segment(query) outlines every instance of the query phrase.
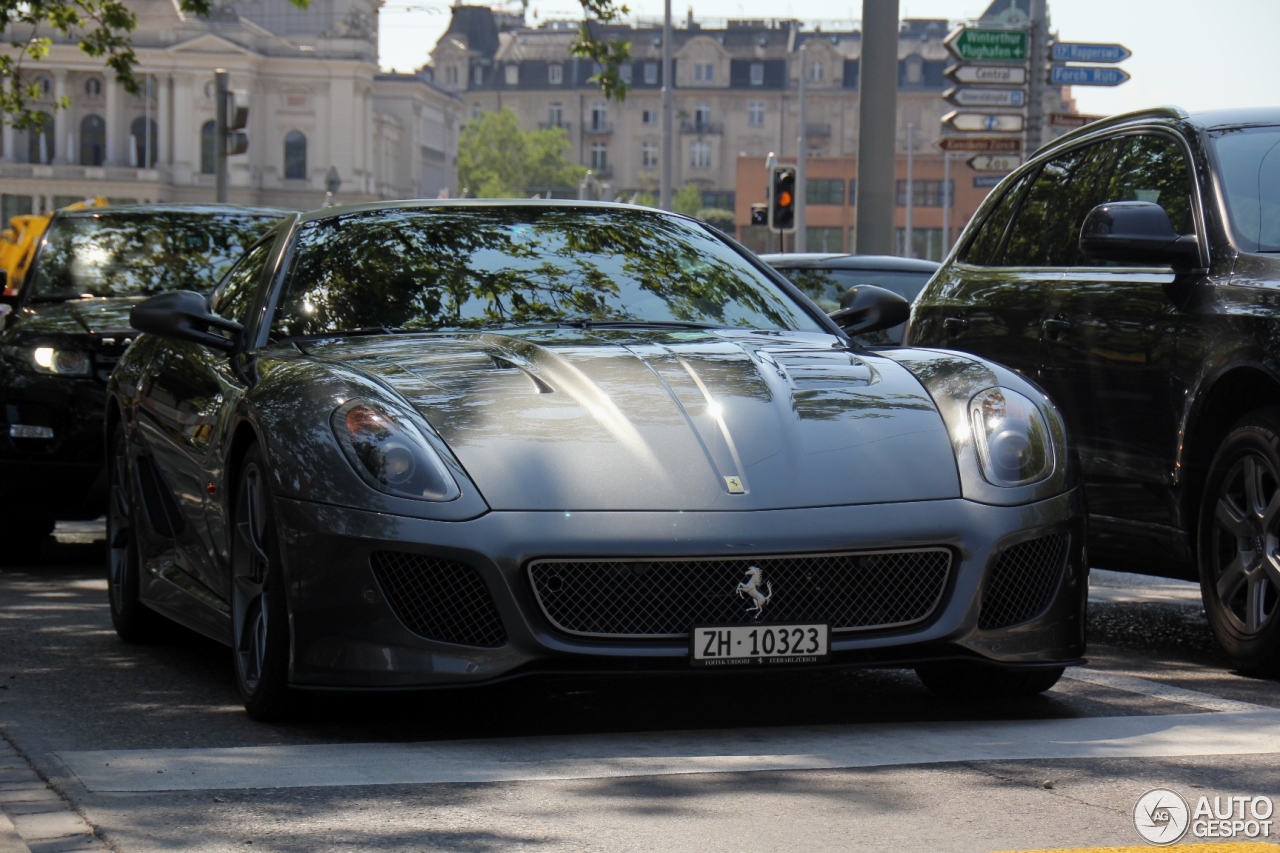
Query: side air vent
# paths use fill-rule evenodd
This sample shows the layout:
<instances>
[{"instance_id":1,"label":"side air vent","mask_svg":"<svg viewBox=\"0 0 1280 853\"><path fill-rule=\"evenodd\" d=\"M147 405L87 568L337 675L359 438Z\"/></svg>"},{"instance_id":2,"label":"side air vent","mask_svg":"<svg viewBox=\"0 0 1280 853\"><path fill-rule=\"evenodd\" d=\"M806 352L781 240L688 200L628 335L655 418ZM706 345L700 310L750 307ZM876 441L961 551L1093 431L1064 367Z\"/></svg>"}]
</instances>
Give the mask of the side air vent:
<instances>
[{"instance_id":1,"label":"side air vent","mask_svg":"<svg viewBox=\"0 0 1280 853\"><path fill-rule=\"evenodd\" d=\"M983 629L1003 628L1025 622L1039 615L1047 608L1060 581L1068 552L1068 536L1064 532L1016 544L1001 552L994 563L982 599L978 626Z\"/></svg>"},{"instance_id":2,"label":"side air vent","mask_svg":"<svg viewBox=\"0 0 1280 853\"><path fill-rule=\"evenodd\" d=\"M384 594L397 616L408 629L423 638L462 645L495 648L506 644L505 630L491 595L475 569L460 562L414 554L376 550L370 559L372 569Z\"/></svg>"},{"instance_id":3,"label":"side air vent","mask_svg":"<svg viewBox=\"0 0 1280 853\"><path fill-rule=\"evenodd\" d=\"M153 530L162 537L173 538L185 530L185 520L174 496L150 456L139 456L136 463L136 475L145 514Z\"/></svg>"}]
</instances>

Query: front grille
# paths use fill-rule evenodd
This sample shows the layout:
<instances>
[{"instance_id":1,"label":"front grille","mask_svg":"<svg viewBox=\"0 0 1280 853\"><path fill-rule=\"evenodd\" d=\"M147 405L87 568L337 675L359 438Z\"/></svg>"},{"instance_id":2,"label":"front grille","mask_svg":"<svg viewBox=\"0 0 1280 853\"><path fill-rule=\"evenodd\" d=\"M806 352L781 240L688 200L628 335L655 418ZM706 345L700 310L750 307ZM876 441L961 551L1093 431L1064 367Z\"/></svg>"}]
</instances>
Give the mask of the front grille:
<instances>
[{"instance_id":1,"label":"front grille","mask_svg":"<svg viewBox=\"0 0 1280 853\"><path fill-rule=\"evenodd\" d=\"M1065 532L1016 544L1003 551L996 560L982 598L979 627L985 629L1004 628L1030 620L1041 613L1047 608L1059 582L1068 551L1068 536Z\"/></svg>"},{"instance_id":2,"label":"front grille","mask_svg":"<svg viewBox=\"0 0 1280 853\"><path fill-rule=\"evenodd\" d=\"M692 626L750 622L752 598L737 591L749 578L748 569L760 568L759 590L771 596L760 617L760 622L827 622L835 632L906 626L926 619L941 601L952 560L951 552L943 547L916 550L726 559L705 558L638 560L539 560L528 567L536 597L547 618L562 632L588 636L670 638L685 637Z\"/></svg>"},{"instance_id":3,"label":"front grille","mask_svg":"<svg viewBox=\"0 0 1280 853\"><path fill-rule=\"evenodd\" d=\"M399 552L378 551L371 554L371 566L385 597L400 620L409 629L423 638L469 646L500 647L506 642L505 630L489 590L472 567L455 561Z\"/></svg>"}]
</instances>

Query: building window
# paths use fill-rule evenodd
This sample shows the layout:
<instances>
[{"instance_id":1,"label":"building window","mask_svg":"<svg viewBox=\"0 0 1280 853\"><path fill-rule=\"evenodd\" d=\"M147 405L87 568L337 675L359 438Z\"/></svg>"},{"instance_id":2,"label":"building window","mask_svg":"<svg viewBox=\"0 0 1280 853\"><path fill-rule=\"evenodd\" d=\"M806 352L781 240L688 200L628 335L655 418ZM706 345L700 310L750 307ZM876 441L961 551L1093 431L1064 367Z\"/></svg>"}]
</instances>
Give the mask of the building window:
<instances>
[{"instance_id":1,"label":"building window","mask_svg":"<svg viewBox=\"0 0 1280 853\"><path fill-rule=\"evenodd\" d=\"M477 120L483 115L483 105L478 102L472 104L471 116L472 120Z\"/></svg>"},{"instance_id":2,"label":"building window","mask_svg":"<svg viewBox=\"0 0 1280 853\"><path fill-rule=\"evenodd\" d=\"M944 206L943 182L935 180L915 180L912 187L913 207L940 207ZM896 184L896 206L901 207L906 207L906 180L898 180ZM952 199L954 199L954 182L951 182Z\"/></svg>"},{"instance_id":3,"label":"building window","mask_svg":"<svg viewBox=\"0 0 1280 853\"><path fill-rule=\"evenodd\" d=\"M0 197L0 227L7 227L11 219L15 216L33 214L32 196L27 195L5 194Z\"/></svg>"},{"instance_id":4,"label":"building window","mask_svg":"<svg viewBox=\"0 0 1280 853\"><path fill-rule=\"evenodd\" d=\"M806 227L806 250L811 252L830 253L844 252L843 241L843 229L839 227Z\"/></svg>"},{"instance_id":5,"label":"building window","mask_svg":"<svg viewBox=\"0 0 1280 853\"><path fill-rule=\"evenodd\" d=\"M699 128L707 128L711 123L711 107L708 105L697 105L695 108L694 117L695 125Z\"/></svg>"},{"instance_id":6,"label":"building window","mask_svg":"<svg viewBox=\"0 0 1280 853\"><path fill-rule=\"evenodd\" d=\"M458 67L450 65L445 68L445 82L449 85L457 85L458 81Z\"/></svg>"},{"instance_id":7,"label":"building window","mask_svg":"<svg viewBox=\"0 0 1280 853\"><path fill-rule=\"evenodd\" d=\"M96 98L102 95L103 85L101 78L95 77L90 77L84 81L84 89L85 95L91 98Z\"/></svg>"},{"instance_id":8,"label":"building window","mask_svg":"<svg viewBox=\"0 0 1280 853\"><path fill-rule=\"evenodd\" d=\"M596 132L602 132L608 130L608 117L607 106L605 103L597 102L591 105L590 118L590 130Z\"/></svg>"},{"instance_id":9,"label":"building window","mask_svg":"<svg viewBox=\"0 0 1280 853\"><path fill-rule=\"evenodd\" d=\"M904 62L904 83L907 85L918 86L923 84L923 59L918 55L910 55Z\"/></svg>"},{"instance_id":10,"label":"building window","mask_svg":"<svg viewBox=\"0 0 1280 853\"><path fill-rule=\"evenodd\" d=\"M735 206L736 194L734 191L704 191L702 194L702 207L707 208L729 210L733 210Z\"/></svg>"},{"instance_id":11,"label":"building window","mask_svg":"<svg viewBox=\"0 0 1280 853\"><path fill-rule=\"evenodd\" d=\"M504 80L506 85L511 86L517 85L519 81L519 66L515 64L509 64L504 66Z\"/></svg>"},{"instance_id":12,"label":"building window","mask_svg":"<svg viewBox=\"0 0 1280 853\"><path fill-rule=\"evenodd\" d=\"M36 85L38 86L40 99L47 99L51 97L52 93L52 84L49 77L41 76L36 79Z\"/></svg>"},{"instance_id":13,"label":"building window","mask_svg":"<svg viewBox=\"0 0 1280 853\"><path fill-rule=\"evenodd\" d=\"M646 109L642 111L642 124L646 125L655 126L660 123L660 111L656 109Z\"/></svg>"},{"instance_id":14,"label":"building window","mask_svg":"<svg viewBox=\"0 0 1280 853\"><path fill-rule=\"evenodd\" d=\"M760 62L753 62L750 66L750 85L755 86L762 86L764 82L764 64Z\"/></svg>"},{"instance_id":15,"label":"building window","mask_svg":"<svg viewBox=\"0 0 1280 853\"><path fill-rule=\"evenodd\" d=\"M80 124L80 148L79 161L81 165L97 167L103 165L105 158L105 136L106 130L105 121L98 115L88 115L83 118Z\"/></svg>"},{"instance_id":16,"label":"building window","mask_svg":"<svg viewBox=\"0 0 1280 853\"><path fill-rule=\"evenodd\" d=\"M714 82L714 64L710 63L694 63L694 82L709 83Z\"/></svg>"},{"instance_id":17,"label":"building window","mask_svg":"<svg viewBox=\"0 0 1280 853\"><path fill-rule=\"evenodd\" d=\"M628 63L619 67L619 74L622 80L627 84L631 84L633 76L632 64Z\"/></svg>"},{"instance_id":18,"label":"building window","mask_svg":"<svg viewBox=\"0 0 1280 853\"><path fill-rule=\"evenodd\" d=\"M644 65L643 77L645 85L656 85L658 81L658 64L655 62L646 62Z\"/></svg>"},{"instance_id":19,"label":"building window","mask_svg":"<svg viewBox=\"0 0 1280 853\"><path fill-rule=\"evenodd\" d=\"M484 84L484 70L482 66L476 65L473 70L473 85L480 86Z\"/></svg>"},{"instance_id":20,"label":"building window","mask_svg":"<svg viewBox=\"0 0 1280 853\"><path fill-rule=\"evenodd\" d=\"M598 174L602 174L606 173L608 169L607 148L606 144L602 143L595 143L591 146L590 155L590 168Z\"/></svg>"},{"instance_id":21,"label":"building window","mask_svg":"<svg viewBox=\"0 0 1280 853\"><path fill-rule=\"evenodd\" d=\"M551 103L548 108L548 126L555 128L564 126L563 121L563 109L561 103Z\"/></svg>"},{"instance_id":22,"label":"building window","mask_svg":"<svg viewBox=\"0 0 1280 853\"><path fill-rule=\"evenodd\" d=\"M812 82L820 82L824 80L825 74L825 65L815 61L808 66L808 79Z\"/></svg>"},{"instance_id":23,"label":"building window","mask_svg":"<svg viewBox=\"0 0 1280 853\"><path fill-rule=\"evenodd\" d=\"M27 162L37 164L49 164L55 156L56 124L54 118L47 113L41 112L37 114L43 118L39 131L34 127L27 130Z\"/></svg>"},{"instance_id":24,"label":"building window","mask_svg":"<svg viewBox=\"0 0 1280 853\"><path fill-rule=\"evenodd\" d=\"M919 259L934 260L940 261L943 256L942 245L943 229L913 228L912 235L912 248L911 257ZM904 257L905 237L905 229L899 227L896 231L896 254Z\"/></svg>"},{"instance_id":25,"label":"building window","mask_svg":"<svg viewBox=\"0 0 1280 853\"><path fill-rule=\"evenodd\" d=\"M563 65L556 63L548 66L548 82L552 85L561 85L563 82Z\"/></svg>"},{"instance_id":26,"label":"building window","mask_svg":"<svg viewBox=\"0 0 1280 853\"><path fill-rule=\"evenodd\" d=\"M290 180L305 180L307 176L307 141L305 135L299 131L293 130L286 135L284 141L284 178Z\"/></svg>"},{"instance_id":27,"label":"building window","mask_svg":"<svg viewBox=\"0 0 1280 853\"><path fill-rule=\"evenodd\" d=\"M131 152L131 165L138 168L153 168L157 159L158 137L158 127L156 122L143 117L137 117L131 124L130 130Z\"/></svg>"},{"instance_id":28,"label":"building window","mask_svg":"<svg viewBox=\"0 0 1280 853\"><path fill-rule=\"evenodd\" d=\"M201 127L201 174L215 174L215 145L216 123L213 119L203 123Z\"/></svg>"},{"instance_id":29,"label":"building window","mask_svg":"<svg viewBox=\"0 0 1280 853\"><path fill-rule=\"evenodd\" d=\"M696 142L691 145L691 167L697 169L708 169L711 165L711 144L707 142Z\"/></svg>"},{"instance_id":30,"label":"building window","mask_svg":"<svg viewBox=\"0 0 1280 853\"><path fill-rule=\"evenodd\" d=\"M829 205L844 205L844 179L807 179L806 184L806 204Z\"/></svg>"},{"instance_id":31,"label":"building window","mask_svg":"<svg viewBox=\"0 0 1280 853\"><path fill-rule=\"evenodd\" d=\"M641 167L647 169L652 169L657 167L659 162L659 146L655 143L643 143L641 146Z\"/></svg>"},{"instance_id":32,"label":"building window","mask_svg":"<svg viewBox=\"0 0 1280 853\"><path fill-rule=\"evenodd\" d=\"M750 102L748 105L748 124L752 126L760 126L764 125L765 106L763 102Z\"/></svg>"},{"instance_id":33,"label":"building window","mask_svg":"<svg viewBox=\"0 0 1280 853\"><path fill-rule=\"evenodd\" d=\"M852 178L849 182L848 195L849 203L851 206L856 205L857 193L857 180Z\"/></svg>"}]
</instances>

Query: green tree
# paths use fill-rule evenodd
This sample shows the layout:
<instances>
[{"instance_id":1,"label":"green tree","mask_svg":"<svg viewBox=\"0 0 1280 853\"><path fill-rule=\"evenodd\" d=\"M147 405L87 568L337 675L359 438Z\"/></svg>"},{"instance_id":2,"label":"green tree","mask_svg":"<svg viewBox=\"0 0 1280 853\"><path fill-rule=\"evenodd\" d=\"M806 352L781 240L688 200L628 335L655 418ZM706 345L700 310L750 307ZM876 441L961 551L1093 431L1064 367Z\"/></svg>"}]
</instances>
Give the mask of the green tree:
<instances>
[{"instance_id":1,"label":"green tree","mask_svg":"<svg viewBox=\"0 0 1280 853\"><path fill-rule=\"evenodd\" d=\"M703 207L701 190L696 184L687 184L672 196L672 210L676 212L690 216L696 216Z\"/></svg>"},{"instance_id":2,"label":"green tree","mask_svg":"<svg viewBox=\"0 0 1280 853\"><path fill-rule=\"evenodd\" d=\"M654 196L652 192L646 191L642 191L637 193L633 201L634 204L642 206L655 208L658 207L658 199Z\"/></svg>"},{"instance_id":3,"label":"green tree","mask_svg":"<svg viewBox=\"0 0 1280 853\"><path fill-rule=\"evenodd\" d=\"M472 196L484 198L522 197L532 188L557 187L575 187L586 174L585 167L570 163L565 156L570 146L564 128L522 130L515 114L508 108L499 112L484 114L469 122L461 133L458 149L458 185L467 188Z\"/></svg>"}]
</instances>

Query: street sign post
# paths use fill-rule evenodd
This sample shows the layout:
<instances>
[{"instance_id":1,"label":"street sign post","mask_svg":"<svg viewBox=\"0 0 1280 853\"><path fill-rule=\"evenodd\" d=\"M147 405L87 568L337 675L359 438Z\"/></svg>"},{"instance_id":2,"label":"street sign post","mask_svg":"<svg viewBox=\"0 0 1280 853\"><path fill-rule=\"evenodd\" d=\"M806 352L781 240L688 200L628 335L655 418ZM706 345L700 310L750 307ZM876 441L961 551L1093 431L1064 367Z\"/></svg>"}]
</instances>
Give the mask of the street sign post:
<instances>
[{"instance_id":1,"label":"street sign post","mask_svg":"<svg viewBox=\"0 0 1280 853\"><path fill-rule=\"evenodd\" d=\"M954 83L961 84L1009 85L1019 86L1027 83L1027 72L1025 67L1013 65L955 65L946 69L944 75Z\"/></svg>"},{"instance_id":2,"label":"street sign post","mask_svg":"<svg viewBox=\"0 0 1280 853\"><path fill-rule=\"evenodd\" d=\"M972 87L955 87L944 93L944 98L954 105L961 106L996 107L1023 107L1026 102L1026 93L1024 89L991 88L985 87L976 88Z\"/></svg>"},{"instance_id":3,"label":"street sign post","mask_svg":"<svg viewBox=\"0 0 1280 853\"><path fill-rule=\"evenodd\" d=\"M980 113L952 111L941 118L944 125L958 131L968 132L1021 133L1026 125L1024 115L1015 113Z\"/></svg>"},{"instance_id":4,"label":"street sign post","mask_svg":"<svg viewBox=\"0 0 1280 853\"><path fill-rule=\"evenodd\" d=\"M1075 128L1083 127L1087 124L1101 119L1104 116L1057 113L1049 113L1049 123L1052 127Z\"/></svg>"},{"instance_id":5,"label":"street sign post","mask_svg":"<svg viewBox=\"0 0 1280 853\"><path fill-rule=\"evenodd\" d=\"M1021 165L1021 156L1014 154L980 154L970 158L967 162L970 168L979 172L1009 172Z\"/></svg>"},{"instance_id":6,"label":"street sign post","mask_svg":"<svg viewBox=\"0 0 1280 853\"><path fill-rule=\"evenodd\" d=\"M1052 66L1049 83L1056 85L1114 86L1122 84L1130 79L1130 75L1122 69L1102 66Z\"/></svg>"},{"instance_id":7,"label":"street sign post","mask_svg":"<svg viewBox=\"0 0 1280 853\"><path fill-rule=\"evenodd\" d=\"M949 34L943 43L958 59L972 61L1006 61L1025 62L1028 55L1028 34L1022 30L986 29L967 27L961 27Z\"/></svg>"},{"instance_id":8,"label":"street sign post","mask_svg":"<svg viewBox=\"0 0 1280 853\"><path fill-rule=\"evenodd\" d=\"M1121 44L1079 43L1060 42L1051 46L1050 59L1055 62L1119 63L1132 56L1132 52Z\"/></svg>"},{"instance_id":9,"label":"street sign post","mask_svg":"<svg viewBox=\"0 0 1280 853\"><path fill-rule=\"evenodd\" d=\"M1022 140L1018 138L1002 137L942 137L936 143L941 150L952 152L979 152L1002 153L1018 152L1022 150Z\"/></svg>"}]
</instances>

